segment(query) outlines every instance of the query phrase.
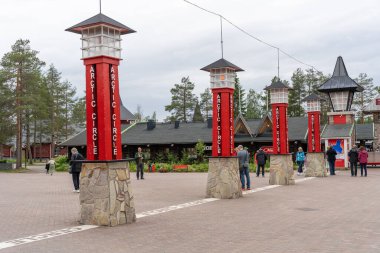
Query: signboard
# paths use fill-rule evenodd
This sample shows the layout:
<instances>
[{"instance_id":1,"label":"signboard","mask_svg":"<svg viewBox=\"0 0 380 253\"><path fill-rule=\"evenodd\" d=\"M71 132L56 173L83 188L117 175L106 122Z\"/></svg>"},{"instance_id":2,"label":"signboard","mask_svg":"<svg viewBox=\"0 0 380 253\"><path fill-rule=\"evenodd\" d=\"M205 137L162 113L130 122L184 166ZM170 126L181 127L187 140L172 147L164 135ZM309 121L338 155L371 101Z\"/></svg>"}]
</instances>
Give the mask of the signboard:
<instances>
[{"instance_id":1,"label":"signboard","mask_svg":"<svg viewBox=\"0 0 380 253\"><path fill-rule=\"evenodd\" d=\"M376 100L376 105L380 105L380 98L376 98L376 99L375 102Z\"/></svg>"},{"instance_id":2,"label":"signboard","mask_svg":"<svg viewBox=\"0 0 380 253\"><path fill-rule=\"evenodd\" d=\"M337 154L336 156L336 160L335 165L338 167L345 167L346 151L344 148L345 144L345 140L343 139L331 139L329 140L328 141L328 145L333 147Z\"/></svg>"},{"instance_id":3,"label":"signboard","mask_svg":"<svg viewBox=\"0 0 380 253\"><path fill-rule=\"evenodd\" d=\"M275 126L276 142L277 152L280 153L281 153L280 136L280 116L279 107L276 107L275 122Z\"/></svg>"},{"instance_id":4,"label":"signboard","mask_svg":"<svg viewBox=\"0 0 380 253\"><path fill-rule=\"evenodd\" d=\"M314 114L311 114L311 142L312 152L315 152L315 134L314 119Z\"/></svg>"},{"instance_id":5,"label":"signboard","mask_svg":"<svg viewBox=\"0 0 380 253\"><path fill-rule=\"evenodd\" d=\"M90 131L91 135L91 146L94 157L96 160L98 157L98 133L99 135L98 127L97 118L98 120L97 107L97 90L96 69L96 64L94 64L90 66L90 109L89 107L90 120L88 120L88 124L87 129Z\"/></svg>"},{"instance_id":6,"label":"signboard","mask_svg":"<svg viewBox=\"0 0 380 253\"><path fill-rule=\"evenodd\" d=\"M217 96L217 116L216 114L217 120L217 154L220 155L221 155L222 149L222 135L221 126L222 128L221 119L221 93L218 93Z\"/></svg>"},{"instance_id":7,"label":"signboard","mask_svg":"<svg viewBox=\"0 0 380 253\"><path fill-rule=\"evenodd\" d=\"M116 81L117 75L116 75L114 66L112 64L108 67L110 67L109 71L110 81L110 101L111 121L111 130L112 150L112 157L113 159L117 159L117 155L119 151L118 148L117 142L118 132L117 125L118 117L120 117L116 114L117 100L118 98L115 97Z\"/></svg>"},{"instance_id":8,"label":"signboard","mask_svg":"<svg viewBox=\"0 0 380 253\"><path fill-rule=\"evenodd\" d=\"M230 154L231 156L234 152L234 135L233 124L234 126L233 117L233 95L231 92L229 102L230 107L230 112L229 117L230 117L229 121L230 129Z\"/></svg>"},{"instance_id":9,"label":"signboard","mask_svg":"<svg viewBox=\"0 0 380 253\"><path fill-rule=\"evenodd\" d=\"M267 154L273 154L274 150L273 152L273 147L271 146L263 146L261 147L263 151Z\"/></svg>"}]
</instances>

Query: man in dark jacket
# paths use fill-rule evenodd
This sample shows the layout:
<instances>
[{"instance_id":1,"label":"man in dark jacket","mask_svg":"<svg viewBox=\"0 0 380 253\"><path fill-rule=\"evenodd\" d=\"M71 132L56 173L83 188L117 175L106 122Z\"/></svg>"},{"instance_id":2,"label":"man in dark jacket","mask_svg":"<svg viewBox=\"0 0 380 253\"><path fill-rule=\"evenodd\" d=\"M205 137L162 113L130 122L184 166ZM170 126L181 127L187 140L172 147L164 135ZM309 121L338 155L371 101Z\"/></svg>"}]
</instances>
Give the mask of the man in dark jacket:
<instances>
[{"instance_id":1,"label":"man in dark jacket","mask_svg":"<svg viewBox=\"0 0 380 253\"><path fill-rule=\"evenodd\" d=\"M348 155L350 164L351 172L351 176L357 176L357 166L359 153L358 152L356 145L355 144L349 152Z\"/></svg>"},{"instance_id":2,"label":"man in dark jacket","mask_svg":"<svg viewBox=\"0 0 380 253\"><path fill-rule=\"evenodd\" d=\"M337 153L333 148L332 146L329 146L327 152L326 151L327 160L329 164L330 171L330 175L335 175L335 162Z\"/></svg>"},{"instance_id":3,"label":"man in dark jacket","mask_svg":"<svg viewBox=\"0 0 380 253\"><path fill-rule=\"evenodd\" d=\"M136 172L137 180L139 180L140 172L141 174L141 178L143 181L144 177L144 170L143 172L144 165L144 161L145 157L143 153L142 152L142 148L140 147L138 147L138 151L135 155L136 165Z\"/></svg>"},{"instance_id":4,"label":"man in dark jacket","mask_svg":"<svg viewBox=\"0 0 380 253\"><path fill-rule=\"evenodd\" d=\"M259 177L260 172L260 168L262 168L262 177L264 177L265 171L265 166L267 158L267 156L265 152L264 152L262 148L261 148L257 151L256 155L257 167L256 173L256 177Z\"/></svg>"},{"instance_id":5,"label":"man in dark jacket","mask_svg":"<svg viewBox=\"0 0 380 253\"><path fill-rule=\"evenodd\" d=\"M76 148L72 148L71 151L72 154L70 162L71 171L74 187L73 193L74 192L78 193L80 192L79 187L79 180L82 164L81 162L74 162L77 160L84 160L84 157L78 152Z\"/></svg>"}]
</instances>

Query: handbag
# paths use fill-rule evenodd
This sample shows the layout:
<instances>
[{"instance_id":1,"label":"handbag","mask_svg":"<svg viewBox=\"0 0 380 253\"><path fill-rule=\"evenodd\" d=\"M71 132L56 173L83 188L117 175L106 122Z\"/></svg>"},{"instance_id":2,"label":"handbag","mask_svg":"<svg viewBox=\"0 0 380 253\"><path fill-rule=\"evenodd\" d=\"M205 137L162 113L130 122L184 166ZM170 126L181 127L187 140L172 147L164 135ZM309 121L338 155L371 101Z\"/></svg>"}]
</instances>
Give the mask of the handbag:
<instances>
[{"instance_id":1,"label":"handbag","mask_svg":"<svg viewBox=\"0 0 380 253\"><path fill-rule=\"evenodd\" d=\"M69 174L72 174L72 165L70 165L68 169Z\"/></svg>"},{"instance_id":2,"label":"handbag","mask_svg":"<svg viewBox=\"0 0 380 253\"><path fill-rule=\"evenodd\" d=\"M243 165L244 168L248 168L249 167L249 163L247 162L246 161Z\"/></svg>"}]
</instances>

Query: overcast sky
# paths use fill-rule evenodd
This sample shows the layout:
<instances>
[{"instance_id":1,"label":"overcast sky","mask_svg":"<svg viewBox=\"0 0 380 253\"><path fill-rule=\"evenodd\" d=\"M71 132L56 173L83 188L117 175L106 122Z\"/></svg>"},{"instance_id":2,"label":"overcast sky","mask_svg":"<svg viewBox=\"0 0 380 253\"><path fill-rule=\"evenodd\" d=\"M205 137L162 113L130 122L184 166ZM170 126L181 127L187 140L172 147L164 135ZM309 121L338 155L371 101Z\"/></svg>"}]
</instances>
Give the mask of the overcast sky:
<instances>
[{"instance_id":1,"label":"overcast sky","mask_svg":"<svg viewBox=\"0 0 380 253\"><path fill-rule=\"evenodd\" d=\"M134 29L137 33L124 35L122 43L122 61L119 67L121 96L124 104L130 111L136 112L137 104L141 105L144 115L152 115L155 110L160 120L170 114L164 110L164 106L170 103L170 89L185 76L189 76L191 81L195 83L195 92L197 96L209 86L209 74L199 69L221 58L220 44L220 27L219 18L192 6L181 0L102 0L102 13ZM193 2L222 15L250 33L278 47L327 74L332 73L337 57L342 55L349 74L353 79L363 72L374 78L375 85L379 85L380 77L380 0L233 0L193 0ZM19 38L30 39L32 48L40 52L38 56L48 64L54 64L62 74L62 78L71 82L77 89L80 96L84 95L85 83L85 69L81 60L80 36L63 30L99 13L99 0L0 0L0 56L11 50L11 46ZM256 41L224 21L224 58L245 70L238 73L241 83L246 90L252 88L260 92L277 73L277 56L275 50ZM280 63L280 78L289 80L295 68L308 68L281 54Z\"/></svg>"}]
</instances>

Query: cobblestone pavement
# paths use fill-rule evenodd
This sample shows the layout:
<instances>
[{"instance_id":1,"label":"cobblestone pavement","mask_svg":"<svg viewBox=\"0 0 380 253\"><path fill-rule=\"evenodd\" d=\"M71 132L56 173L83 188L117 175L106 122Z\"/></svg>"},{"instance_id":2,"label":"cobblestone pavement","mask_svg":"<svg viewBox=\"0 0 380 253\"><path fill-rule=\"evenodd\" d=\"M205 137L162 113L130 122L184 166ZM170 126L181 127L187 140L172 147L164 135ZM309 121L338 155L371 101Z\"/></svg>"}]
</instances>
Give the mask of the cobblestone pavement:
<instances>
[{"instance_id":1,"label":"cobblestone pavement","mask_svg":"<svg viewBox=\"0 0 380 253\"><path fill-rule=\"evenodd\" d=\"M293 186L283 186L247 195L238 200L222 200L138 219L136 223L112 228L102 227L0 250L0 253L17 252L137 252L305 252L380 253L380 169L370 169L368 177L351 178L348 171L339 172L337 176L325 178L318 178L298 183ZM66 173L56 173L52 176L44 174L43 166L32 168L32 172L16 174L0 173L0 242L78 225L79 209L78 194L73 193L70 175ZM142 212L201 199L205 196L207 173L185 173L151 174L147 173L144 180L137 181L132 175L132 184L135 195L136 213ZM268 186L268 178L258 178L251 176L254 188Z\"/></svg>"}]
</instances>

